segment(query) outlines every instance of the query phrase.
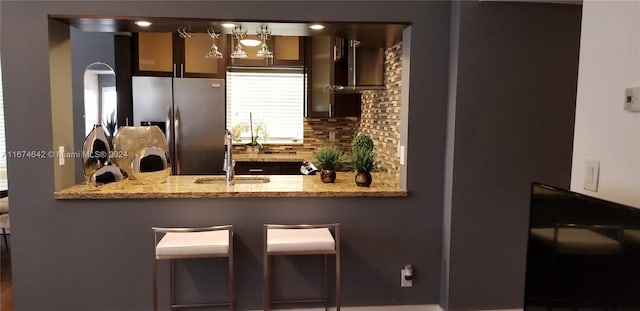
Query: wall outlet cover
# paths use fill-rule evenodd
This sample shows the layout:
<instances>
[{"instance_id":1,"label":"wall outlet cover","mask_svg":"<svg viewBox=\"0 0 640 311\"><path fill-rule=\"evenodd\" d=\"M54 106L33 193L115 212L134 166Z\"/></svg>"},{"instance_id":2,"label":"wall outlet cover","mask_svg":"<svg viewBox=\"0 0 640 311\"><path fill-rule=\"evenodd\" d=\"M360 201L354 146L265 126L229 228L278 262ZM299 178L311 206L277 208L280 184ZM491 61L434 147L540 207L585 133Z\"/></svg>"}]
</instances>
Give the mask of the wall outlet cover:
<instances>
[{"instance_id":1,"label":"wall outlet cover","mask_svg":"<svg viewBox=\"0 0 640 311\"><path fill-rule=\"evenodd\" d=\"M630 112L640 112L640 87L633 87L629 88L626 88L625 91L624 106L624 110Z\"/></svg>"},{"instance_id":2,"label":"wall outlet cover","mask_svg":"<svg viewBox=\"0 0 640 311\"><path fill-rule=\"evenodd\" d=\"M584 185L584 189L590 191L597 192L598 188L599 170L599 160L586 160L585 162Z\"/></svg>"}]
</instances>

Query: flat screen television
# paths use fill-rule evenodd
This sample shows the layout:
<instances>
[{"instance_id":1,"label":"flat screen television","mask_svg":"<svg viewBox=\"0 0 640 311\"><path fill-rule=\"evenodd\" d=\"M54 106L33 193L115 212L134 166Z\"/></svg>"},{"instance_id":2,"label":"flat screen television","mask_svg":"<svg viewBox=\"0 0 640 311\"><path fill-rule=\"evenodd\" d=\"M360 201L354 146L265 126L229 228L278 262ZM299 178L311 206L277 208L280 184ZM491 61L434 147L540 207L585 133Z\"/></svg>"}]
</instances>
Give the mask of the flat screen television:
<instances>
[{"instance_id":1,"label":"flat screen television","mask_svg":"<svg viewBox=\"0 0 640 311\"><path fill-rule=\"evenodd\" d=\"M533 183L530 202L525 285L525 310L640 310L640 209L600 199L539 183Z\"/></svg>"}]
</instances>

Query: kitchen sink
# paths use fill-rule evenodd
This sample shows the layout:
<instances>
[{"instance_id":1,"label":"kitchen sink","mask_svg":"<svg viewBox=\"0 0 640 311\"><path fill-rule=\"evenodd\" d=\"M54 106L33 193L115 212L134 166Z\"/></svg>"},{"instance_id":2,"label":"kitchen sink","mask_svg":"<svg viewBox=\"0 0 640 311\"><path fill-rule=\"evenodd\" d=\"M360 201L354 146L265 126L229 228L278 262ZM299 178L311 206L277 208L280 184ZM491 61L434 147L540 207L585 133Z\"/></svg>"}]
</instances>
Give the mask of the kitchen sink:
<instances>
[{"instance_id":1,"label":"kitchen sink","mask_svg":"<svg viewBox=\"0 0 640 311\"><path fill-rule=\"evenodd\" d=\"M233 184L260 184L269 183L270 179L266 177L241 176L236 176L233 180ZM194 183L199 184L225 184L226 182L225 176L213 176L209 177L205 177L197 178Z\"/></svg>"}]
</instances>

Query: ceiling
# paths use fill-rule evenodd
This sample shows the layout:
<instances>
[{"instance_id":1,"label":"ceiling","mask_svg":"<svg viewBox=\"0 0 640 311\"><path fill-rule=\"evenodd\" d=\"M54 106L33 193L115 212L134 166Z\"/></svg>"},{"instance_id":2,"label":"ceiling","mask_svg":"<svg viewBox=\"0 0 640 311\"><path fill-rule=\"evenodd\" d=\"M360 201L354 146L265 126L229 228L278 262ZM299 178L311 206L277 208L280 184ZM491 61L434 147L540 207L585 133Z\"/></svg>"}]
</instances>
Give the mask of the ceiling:
<instances>
[{"instance_id":1,"label":"ceiling","mask_svg":"<svg viewBox=\"0 0 640 311\"><path fill-rule=\"evenodd\" d=\"M308 26L313 23L297 22L233 21L219 21L199 19L172 18L130 17L66 16L52 16L53 19L59 20L83 31L94 32L105 32L124 33L139 32L177 32L178 27L185 27L188 32L199 33L206 33L209 27L213 27L216 32L222 32L226 34L232 34L232 29L222 27L221 23L232 22L246 30L248 35L253 35L263 25L267 25L272 35L295 36L336 36L361 41L363 46L380 46L389 47L402 41L402 31L410 24L406 23L373 23L339 22L321 23L326 27L322 30L311 30ZM150 27L143 28L135 24L136 20L145 20L153 23Z\"/></svg>"}]
</instances>

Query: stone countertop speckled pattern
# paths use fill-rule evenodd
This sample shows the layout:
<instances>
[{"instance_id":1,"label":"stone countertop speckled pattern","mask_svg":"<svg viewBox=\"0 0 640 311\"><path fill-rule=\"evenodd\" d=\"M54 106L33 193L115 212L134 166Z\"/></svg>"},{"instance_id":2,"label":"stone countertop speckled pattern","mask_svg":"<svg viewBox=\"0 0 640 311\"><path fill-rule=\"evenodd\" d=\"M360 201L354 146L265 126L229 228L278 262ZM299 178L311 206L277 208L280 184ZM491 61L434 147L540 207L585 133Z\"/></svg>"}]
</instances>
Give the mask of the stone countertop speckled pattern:
<instances>
[{"instance_id":1,"label":"stone countertop speckled pattern","mask_svg":"<svg viewBox=\"0 0 640 311\"><path fill-rule=\"evenodd\" d=\"M233 159L237 162L294 162L313 161L313 153L261 153L257 154L239 153L233 153Z\"/></svg>"},{"instance_id":2,"label":"stone countertop speckled pattern","mask_svg":"<svg viewBox=\"0 0 640 311\"><path fill-rule=\"evenodd\" d=\"M354 180L355 172L338 172L335 183L322 183L318 175L278 175L264 176L269 178L271 182L259 184L238 184L227 186L223 183L217 184L201 184L195 183L196 179L206 177L191 175L169 176L165 183L144 185L134 183L128 180L97 187L82 184L72 186L54 193L54 199L152 199L165 198L169 199L178 198L233 198L256 197L404 197L408 195L407 191L399 188L397 178L393 175L386 173L372 173L373 181L370 187L357 187Z\"/></svg>"}]
</instances>

